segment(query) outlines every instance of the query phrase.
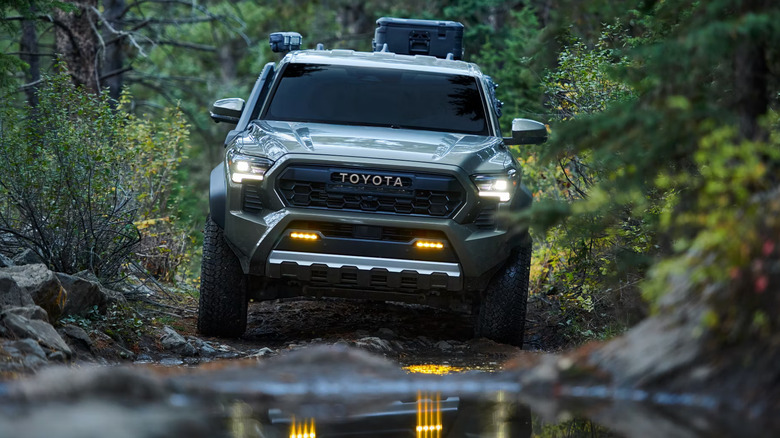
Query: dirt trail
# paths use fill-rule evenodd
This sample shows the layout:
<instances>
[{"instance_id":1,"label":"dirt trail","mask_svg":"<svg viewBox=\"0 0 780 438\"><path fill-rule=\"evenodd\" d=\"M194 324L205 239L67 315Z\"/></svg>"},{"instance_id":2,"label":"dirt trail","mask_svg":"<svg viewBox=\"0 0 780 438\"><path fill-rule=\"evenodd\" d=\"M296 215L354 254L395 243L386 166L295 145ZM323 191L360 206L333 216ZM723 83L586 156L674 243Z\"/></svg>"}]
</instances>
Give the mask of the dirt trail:
<instances>
[{"instance_id":1,"label":"dirt trail","mask_svg":"<svg viewBox=\"0 0 780 438\"><path fill-rule=\"evenodd\" d=\"M201 338L210 342L220 342L248 355L259 354L271 356L313 345L342 345L355 347L382 355L405 366L425 364L447 365L471 369L495 370L520 350L515 347L473 337L473 323L470 315L417 305L333 299L250 303L247 332L241 338L233 340L212 338ZM194 318L186 318L174 327L183 334L196 336Z\"/></svg>"}]
</instances>

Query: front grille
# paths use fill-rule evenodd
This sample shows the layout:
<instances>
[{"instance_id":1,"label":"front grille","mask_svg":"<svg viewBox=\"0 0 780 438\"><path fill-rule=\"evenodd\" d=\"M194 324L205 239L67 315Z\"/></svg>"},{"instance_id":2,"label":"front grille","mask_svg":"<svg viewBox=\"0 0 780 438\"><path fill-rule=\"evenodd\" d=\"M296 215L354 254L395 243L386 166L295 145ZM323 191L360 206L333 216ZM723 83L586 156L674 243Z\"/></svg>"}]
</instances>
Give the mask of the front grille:
<instances>
[{"instance_id":1,"label":"front grille","mask_svg":"<svg viewBox=\"0 0 780 438\"><path fill-rule=\"evenodd\" d=\"M447 238L442 231L378 226L371 226L313 221L292 221L288 227L290 229L318 231L325 237L375 240L393 242L410 242L416 239L431 239L444 240Z\"/></svg>"},{"instance_id":2,"label":"front grille","mask_svg":"<svg viewBox=\"0 0 780 438\"><path fill-rule=\"evenodd\" d=\"M452 217L465 201L465 196L462 187L455 177L444 175L414 174L399 174L383 171L362 170L358 171L310 166L291 166L282 173L277 181L277 187L286 205L290 206L340 210L400 214L437 217ZM338 179L333 176L347 174L364 176L373 175L379 178L373 181L391 181L397 184L382 184L362 183L371 180L360 178L360 183L352 183L344 178Z\"/></svg>"}]
</instances>

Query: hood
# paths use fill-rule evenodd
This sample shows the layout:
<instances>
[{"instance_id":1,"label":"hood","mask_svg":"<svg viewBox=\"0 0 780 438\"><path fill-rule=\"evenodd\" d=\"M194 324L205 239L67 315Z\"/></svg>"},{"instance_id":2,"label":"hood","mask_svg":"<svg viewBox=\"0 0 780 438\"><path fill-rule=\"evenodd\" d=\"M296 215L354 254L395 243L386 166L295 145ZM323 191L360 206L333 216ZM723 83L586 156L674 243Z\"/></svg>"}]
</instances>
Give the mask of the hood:
<instances>
[{"instance_id":1,"label":"hood","mask_svg":"<svg viewBox=\"0 0 780 438\"><path fill-rule=\"evenodd\" d=\"M248 149L260 148L260 152L275 161L287 154L303 154L365 158L399 161L426 162L456 166L470 172L486 167L498 170L511 165L511 157L498 137L469 135L463 134L375 127L265 121L252 123L246 132L234 140L234 145L247 153L253 153Z\"/></svg>"}]
</instances>

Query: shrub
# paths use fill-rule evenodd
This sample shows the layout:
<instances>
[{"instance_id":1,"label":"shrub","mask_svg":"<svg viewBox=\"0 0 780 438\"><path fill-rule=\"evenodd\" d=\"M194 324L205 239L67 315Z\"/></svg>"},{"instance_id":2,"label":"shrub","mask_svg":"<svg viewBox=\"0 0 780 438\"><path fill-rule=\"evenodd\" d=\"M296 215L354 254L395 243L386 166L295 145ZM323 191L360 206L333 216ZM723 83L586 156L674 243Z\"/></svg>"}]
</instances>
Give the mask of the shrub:
<instances>
[{"instance_id":1,"label":"shrub","mask_svg":"<svg viewBox=\"0 0 780 438\"><path fill-rule=\"evenodd\" d=\"M39 94L39 105L34 113L28 106L19 112L4 107L3 122L0 133L0 230L5 233L4 245L31 249L57 271L72 273L87 269L101 278L114 277L141 237L133 223L136 211L133 191L129 184L126 148L119 133L124 119L121 114L113 110L107 94L92 95L74 86L65 73L43 79Z\"/></svg>"},{"instance_id":2,"label":"shrub","mask_svg":"<svg viewBox=\"0 0 780 438\"><path fill-rule=\"evenodd\" d=\"M124 264L131 260L140 242L145 242L144 254L166 255L165 272L174 272L185 250L182 246L183 231L170 223L177 213L176 202L170 200L177 184L176 171L185 154L188 131L181 112L176 109L168 111L164 117L152 122L124 113L130 96L124 95L117 110L106 93L91 94L73 85L66 72L42 79L38 107L19 110L4 106L0 131L0 231L6 252L27 248L33 250L55 271L70 273L88 270L104 280L116 278ZM171 259L171 248L178 248ZM178 239L175 245L169 243L172 238ZM169 280L173 273L162 276Z\"/></svg>"}]
</instances>

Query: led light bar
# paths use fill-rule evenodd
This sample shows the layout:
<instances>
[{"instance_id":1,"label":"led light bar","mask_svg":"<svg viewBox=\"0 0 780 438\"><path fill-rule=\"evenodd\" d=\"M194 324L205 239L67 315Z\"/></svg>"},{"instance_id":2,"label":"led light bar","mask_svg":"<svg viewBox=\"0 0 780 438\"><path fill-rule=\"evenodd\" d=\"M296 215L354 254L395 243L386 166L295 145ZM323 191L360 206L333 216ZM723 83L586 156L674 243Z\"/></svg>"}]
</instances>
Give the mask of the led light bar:
<instances>
[{"instance_id":1,"label":"led light bar","mask_svg":"<svg viewBox=\"0 0 780 438\"><path fill-rule=\"evenodd\" d=\"M289 236L293 239L308 240L312 241L315 240L320 239L318 235L314 233L298 232L291 232Z\"/></svg>"},{"instance_id":2,"label":"led light bar","mask_svg":"<svg viewBox=\"0 0 780 438\"><path fill-rule=\"evenodd\" d=\"M414 244L417 248L428 249L442 249L444 248L444 244L442 242L432 241L418 241Z\"/></svg>"}]
</instances>

